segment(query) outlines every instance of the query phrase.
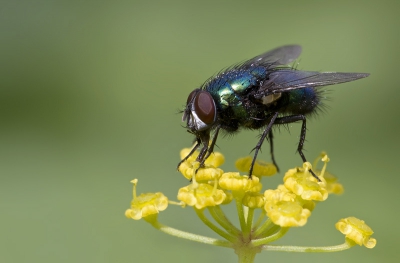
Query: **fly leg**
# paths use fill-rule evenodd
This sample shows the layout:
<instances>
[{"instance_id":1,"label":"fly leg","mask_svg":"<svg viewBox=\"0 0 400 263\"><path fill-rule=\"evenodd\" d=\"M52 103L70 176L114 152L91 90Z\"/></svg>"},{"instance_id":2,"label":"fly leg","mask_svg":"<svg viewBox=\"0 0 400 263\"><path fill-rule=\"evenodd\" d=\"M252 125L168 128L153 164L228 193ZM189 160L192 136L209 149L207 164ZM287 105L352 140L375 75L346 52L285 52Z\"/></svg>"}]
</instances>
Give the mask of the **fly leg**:
<instances>
[{"instance_id":1,"label":"fly leg","mask_svg":"<svg viewBox=\"0 0 400 263\"><path fill-rule=\"evenodd\" d=\"M189 153L189 154L180 161L177 166L177 170L179 170L180 165L188 159L196 150L200 145L201 141L198 137L196 140L196 144Z\"/></svg>"},{"instance_id":2,"label":"fly leg","mask_svg":"<svg viewBox=\"0 0 400 263\"><path fill-rule=\"evenodd\" d=\"M279 168L276 162L274 157L273 144L273 133L271 128L268 134L268 138L270 143L270 152L272 161L274 165L277 169L278 173L279 172Z\"/></svg>"},{"instance_id":3,"label":"fly leg","mask_svg":"<svg viewBox=\"0 0 400 263\"><path fill-rule=\"evenodd\" d=\"M303 161L303 162L307 162L307 161L302 151L305 139L306 133L306 118L304 115L298 114L300 115L295 115L282 117L275 120L275 124L287 124L302 120L302 124L300 138L299 143L297 149ZM320 183L321 181L315 173L311 170L310 171L310 172Z\"/></svg>"},{"instance_id":4,"label":"fly leg","mask_svg":"<svg viewBox=\"0 0 400 263\"><path fill-rule=\"evenodd\" d=\"M206 160L205 156L207 152L209 149L210 134L208 130L207 132L204 132L198 135L198 140L202 142L203 144L203 146L199 154L196 159L196 161L200 162L200 166L199 167L196 171L196 174L199 168L204 166L205 158Z\"/></svg>"},{"instance_id":5,"label":"fly leg","mask_svg":"<svg viewBox=\"0 0 400 263\"><path fill-rule=\"evenodd\" d=\"M214 147L218 136L219 131L221 127L222 126L217 126L215 133L214 133L212 141L208 148L206 156L205 156L203 161L202 161L201 165L202 167L204 163L207 159L213 152Z\"/></svg>"},{"instance_id":6,"label":"fly leg","mask_svg":"<svg viewBox=\"0 0 400 263\"><path fill-rule=\"evenodd\" d=\"M203 145L204 145L201 150L197 158L196 157L196 161L200 162L202 164L204 163L205 155L208 149L208 141L203 141Z\"/></svg>"},{"instance_id":7,"label":"fly leg","mask_svg":"<svg viewBox=\"0 0 400 263\"><path fill-rule=\"evenodd\" d=\"M258 153L261 148L262 144L266 137L269 133L279 113L277 112L275 112L270 119L270 121L269 123L262 134L260 139L256 146L253 150L255 150L255 152L250 168L248 178L250 179L252 178L252 174L255 161L257 157Z\"/></svg>"}]
</instances>

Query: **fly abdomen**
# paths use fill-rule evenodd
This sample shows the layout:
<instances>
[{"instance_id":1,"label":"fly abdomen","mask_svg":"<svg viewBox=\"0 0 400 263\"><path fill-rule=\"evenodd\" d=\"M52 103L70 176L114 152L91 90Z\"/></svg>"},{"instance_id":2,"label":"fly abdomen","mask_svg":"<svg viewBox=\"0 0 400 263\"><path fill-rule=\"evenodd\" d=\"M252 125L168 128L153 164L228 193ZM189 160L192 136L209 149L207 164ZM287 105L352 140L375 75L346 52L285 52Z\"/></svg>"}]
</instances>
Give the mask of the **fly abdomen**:
<instances>
[{"instance_id":1,"label":"fly abdomen","mask_svg":"<svg viewBox=\"0 0 400 263\"><path fill-rule=\"evenodd\" d=\"M308 114L313 113L316 108L320 105L321 98L320 93L317 89L310 87L306 88L298 89L286 92L282 94L286 98L284 104L285 102L285 112L293 114L301 114L305 115Z\"/></svg>"}]
</instances>

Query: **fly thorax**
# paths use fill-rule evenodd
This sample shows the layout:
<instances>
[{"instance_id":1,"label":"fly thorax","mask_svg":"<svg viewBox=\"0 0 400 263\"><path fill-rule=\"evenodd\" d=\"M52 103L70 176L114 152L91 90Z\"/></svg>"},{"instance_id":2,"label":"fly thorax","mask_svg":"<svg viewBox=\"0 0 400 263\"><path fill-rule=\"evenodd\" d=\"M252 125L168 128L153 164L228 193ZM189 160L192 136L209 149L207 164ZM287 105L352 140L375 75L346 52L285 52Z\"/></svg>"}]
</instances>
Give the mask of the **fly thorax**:
<instances>
[{"instance_id":1,"label":"fly thorax","mask_svg":"<svg viewBox=\"0 0 400 263\"><path fill-rule=\"evenodd\" d=\"M230 105L232 100L233 100L235 95L229 87L224 87L218 92L220 100L220 105L222 108L226 108Z\"/></svg>"}]
</instances>

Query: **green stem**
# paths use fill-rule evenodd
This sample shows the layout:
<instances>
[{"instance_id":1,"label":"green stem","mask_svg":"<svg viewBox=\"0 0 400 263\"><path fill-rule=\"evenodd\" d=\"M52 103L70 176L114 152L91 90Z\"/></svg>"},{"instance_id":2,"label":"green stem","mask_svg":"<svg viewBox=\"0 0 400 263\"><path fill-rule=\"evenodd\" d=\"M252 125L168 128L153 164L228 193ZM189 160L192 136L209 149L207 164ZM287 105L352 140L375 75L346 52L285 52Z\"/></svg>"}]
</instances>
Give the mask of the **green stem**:
<instances>
[{"instance_id":1,"label":"green stem","mask_svg":"<svg viewBox=\"0 0 400 263\"><path fill-rule=\"evenodd\" d=\"M254 225L254 229L257 229L260 225L261 224L263 219L264 219L265 215L263 211L261 211L257 220Z\"/></svg>"},{"instance_id":2,"label":"green stem","mask_svg":"<svg viewBox=\"0 0 400 263\"><path fill-rule=\"evenodd\" d=\"M288 227L282 227L278 232L270 236L268 236L264 238L256 239L251 241L252 245L255 246L265 245L266 244L274 241L281 238L286 234L289 229Z\"/></svg>"},{"instance_id":3,"label":"green stem","mask_svg":"<svg viewBox=\"0 0 400 263\"><path fill-rule=\"evenodd\" d=\"M343 244L334 246L318 247L311 247L291 246L277 246L267 245L261 246L262 250L269 251L274 251L293 252L311 252L315 253L322 252L336 252L346 250L350 248L355 245L355 243L347 242Z\"/></svg>"},{"instance_id":4,"label":"green stem","mask_svg":"<svg viewBox=\"0 0 400 263\"><path fill-rule=\"evenodd\" d=\"M276 225L272 223L271 219L268 218L259 228L255 231L254 236L258 236L263 235L273 227Z\"/></svg>"},{"instance_id":5,"label":"green stem","mask_svg":"<svg viewBox=\"0 0 400 263\"><path fill-rule=\"evenodd\" d=\"M235 242L236 240L235 236L231 235L230 234L225 232L221 229L219 228L210 221L208 219L203 213L204 209L198 209L194 208L196 212L196 213L201 220L206 225L212 230L222 237L231 242Z\"/></svg>"},{"instance_id":6,"label":"green stem","mask_svg":"<svg viewBox=\"0 0 400 263\"><path fill-rule=\"evenodd\" d=\"M190 233L175 229L167 226L160 223L156 220L145 220L148 222L154 227L159 230L163 232L176 237L183 238L188 240L195 241L201 243L212 245L224 247L232 247L232 243L222 240L220 240L203 236Z\"/></svg>"},{"instance_id":7,"label":"green stem","mask_svg":"<svg viewBox=\"0 0 400 263\"><path fill-rule=\"evenodd\" d=\"M240 249L235 251L235 252L238 256L238 262L241 263L253 263L256 255L259 251L260 250L245 248L247 247L243 247Z\"/></svg>"},{"instance_id":8,"label":"green stem","mask_svg":"<svg viewBox=\"0 0 400 263\"><path fill-rule=\"evenodd\" d=\"M242 198L240 197L235 197L235 200L238 216L242 232L243 231L244 231L246 227L246 222L245 220L243 207L242 202Z\"/></svg>"},{"instance_id":9,"label":"green stem","mask_svg":"<svg viewBox=\"0 0 400 263\"><path fill-rule=\"evenodd\" d=\"M279 225L271 224L266 230L256 237L258 238L262 238L273 235L274 234L281 230L281 227Z\"/></svg>"},{"instance_id":10,"label":"green stem","mask_svg":"<svg viewBox=\"0 0 400 263\"><path fill-rule=\"evenodd\" d=\"M227 232L233 236L237 236L236 237L240 235L240 231L233 225L225 215L220 207L221 206L215 206L211 207L208 207L208 209L211 215L217 223L219 223Z\"/></svg>"},{"instance_id":11,"label":"green stem","mask_svg":"<svg viewBox=\"0 0 400 263\"><path fill-rule=\"evenodd\" d=\"M256 209L250 208L248 210L246 223L247 223L245 228L243 232L243 236L246 238L248 238L251 232L253 220L254 214L254 210Z\"/></svg>"}]
</instances>

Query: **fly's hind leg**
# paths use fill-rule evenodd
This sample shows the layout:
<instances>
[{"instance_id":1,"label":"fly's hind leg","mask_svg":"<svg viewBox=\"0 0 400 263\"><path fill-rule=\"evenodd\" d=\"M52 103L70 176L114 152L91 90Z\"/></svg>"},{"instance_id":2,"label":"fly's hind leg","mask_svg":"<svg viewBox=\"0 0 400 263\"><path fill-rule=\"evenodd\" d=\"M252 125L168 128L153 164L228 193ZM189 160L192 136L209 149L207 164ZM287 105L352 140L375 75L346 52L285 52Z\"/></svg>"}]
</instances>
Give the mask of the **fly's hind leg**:
<instances>
[{"instance_id":1,"label":"fly's hind leg","mask_svg":"<svg viewBox=\"0 0 400 263\"><path fill-rule=\"evenodd\" d=\"M273 133L271 128L268 134L268 138L270 145L270 152L272 161L277 170L277 172L279 172L279 168L275 160L274 154L273 139Z\"/></svg>"},{"instance_id":2,"label":"fly's hind leg","mask_svg":"<svg viewBox=\"0 0 400 263\"><path fill-rule=\"evenodd\" d=\"M302 158L303 162L307 162L307 161L302 151L305 139L306 133L306 118L304 115L298 114L300 115L295 115L282 117L275 120L275 124L287 124L292 123L298 121L302 121L302 124L300 138L297 150ZM319 181L321 181L317 175L311 170L310 169L310 173Z\"/></svg>"}]
</instances>

